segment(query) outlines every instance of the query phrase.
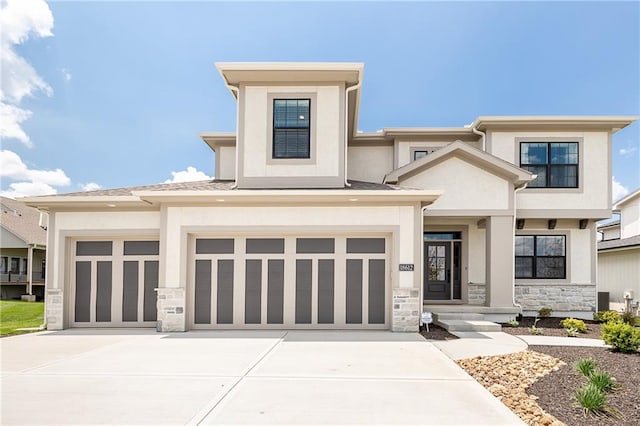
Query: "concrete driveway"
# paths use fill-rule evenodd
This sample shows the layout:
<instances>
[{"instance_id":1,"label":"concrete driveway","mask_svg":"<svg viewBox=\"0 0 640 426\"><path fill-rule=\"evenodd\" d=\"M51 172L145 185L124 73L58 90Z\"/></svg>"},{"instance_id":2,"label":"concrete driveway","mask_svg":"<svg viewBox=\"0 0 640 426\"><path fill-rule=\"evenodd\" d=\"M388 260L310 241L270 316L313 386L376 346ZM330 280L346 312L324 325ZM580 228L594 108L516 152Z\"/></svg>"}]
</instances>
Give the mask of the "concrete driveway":
<instances>
[{"instance_id":1,"label":"concrete driveway","mask_svg":"<svg viewBox=\"0 0 640 426\"><path fill-rule=\"evenodd\" d=\"M0 339L2 372L0 384L2 393L0 424L396 424L462 424L485 425L522 424L516 416L433 345L418 335L385 332L261 331L232 331L161 334L151 330L69 330L61 332L45 332Z\"/></svg>"}]
</instances>

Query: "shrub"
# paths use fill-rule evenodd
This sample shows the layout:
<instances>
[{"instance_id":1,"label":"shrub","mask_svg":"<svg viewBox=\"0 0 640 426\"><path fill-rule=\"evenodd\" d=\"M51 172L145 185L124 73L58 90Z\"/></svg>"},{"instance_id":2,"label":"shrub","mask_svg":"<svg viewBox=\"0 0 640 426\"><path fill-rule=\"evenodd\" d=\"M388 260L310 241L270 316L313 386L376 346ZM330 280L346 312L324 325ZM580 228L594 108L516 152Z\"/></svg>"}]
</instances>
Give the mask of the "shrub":
<instances>
[{"instance_id":1,"label":"shrub","mask_svg":"<svg viewBox=\"0 0 640 426\"><path fill-rule=\"evenodd\" d=\"M543 317L548 317L552 314L553 310L552 308L546 307L542 307L538 312L538 316Z\"/></svg>"},{"instance_id":2,"label":"shrub","mask_svg":"<svg viewBox=\"0 0 640 426\"><path fill-rule=\"evenodd\" d=\"M615 311L607 310L609 311L599 311L595 313L594 314L594 320L607 323L609 322L613 322L617 321L621 318L619 313Z\"/></svg>"},{"instance_id":3,"label":"shrub","mask_svg":"<svg viewBox=\"0 0 640 426\"><path fill-rule=\"evenodd\" d=\"M607 413L606 394L593 384L591 383L587 383L577 390L575 395L578 402L586 414L602 414Z\"/></svg>"},{"instance_id":4,"label":"shrub","mask_svg":"<svg viewBox=\"0 0 640 426\"><path fill-rule=\"evenodd\" d=\"M623 322L633 326L637 325L637 321L638 319L634 314L632 311L626 311L620 317Z\"/></svg>"},{"instance_id":5,"label":"shrub","mask_svg":"<svg viewBox=\"0 0 640 426\"><path fill-rule=\"evenodd\" d=\"M566 328L567 336L570 337L576 337L579 335L579 331L575 328L568 328L567 330Z\"/></svg>"},{"instance_id":6,"label":"shrub","mask_svg":"<svg viewBox=\"0 0 640 426\"><path fill-rule=\"evenodd\" d=\"M515 320L510 320L506 323L511 327L517 327L519 326L519 322L518 321L514 319Z\"/></svg>"},{"instance_id":7,"label":"shrub","mask_svg":"<svg viewBox=\"0 0 640 426\"><path fill-rule=\"evenodd\" d=\"M602 327L602 332L601 337L604 342L612 346L615 351L628 352L636 352L640 347L640 328L634 327L628 324L621 322L609 322Z\"/></svg>"},{"instance_id":8,"label":"shrub","mask_svg":"<svg viewBox=\"0 0 640 426\"><path fill-rule=\"evenodd\" d=\"M596 369L589 374L589 382L596 386L599 390L606 392L610 392L620 387L620 385L612 378L608 372Z\"/></svg>"},{"instance_id":9,"label":"shrub","mask_svg":"<svg viewBox=\"0 0 640 426\"><path fill-rule=\"evenodd\" d=\"M596 361L592 358L584 358L576 361L573 365L575 370L579 372L588 378L596 369Z\"/></svg>"},{"instance_id":10,"label":"shrub","mask_svg":"<svg viewBox=\"0 0 640 426\"><path fill-rule=\"evenodd\" d=\"M560 322L563 328L568 329L574 329L581 333L585 333L587 331L587 327L584 321L578 319L570 318L566 318Z\"/></svg>"}]
</instances>

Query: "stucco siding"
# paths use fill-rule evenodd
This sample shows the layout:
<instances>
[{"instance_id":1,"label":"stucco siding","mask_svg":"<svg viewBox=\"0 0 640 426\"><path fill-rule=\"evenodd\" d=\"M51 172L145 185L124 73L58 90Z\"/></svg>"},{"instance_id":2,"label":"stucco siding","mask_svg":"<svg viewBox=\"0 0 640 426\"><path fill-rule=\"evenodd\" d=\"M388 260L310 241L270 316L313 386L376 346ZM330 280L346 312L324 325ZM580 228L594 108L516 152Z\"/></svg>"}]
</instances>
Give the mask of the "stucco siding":
<instances>
[{"instance_id":1,"label":"stucco siding","mask_svg":"<svg viewBox=\"0 0 640 426\"><path fill-rule=\"evenodd\" d=\"M630 289L634 291L634 300L640 299L640 247L630 249L606 251L598 253L598 291L610 292L610 301L616 303L623 303L623 292Z\"/></svg>"},{"instance_id":2,"label":"stucco siding","mask_svg":"<svg viewBox=\"0 0 640 426\"><path fill-rule=\"evenodd\" d=\"M350 146L348 149L347 175L349 179L370 182L381 183L385 175L393 169L393 146Z\"/></svg>"},{"instance_id":3,"label":"stucco siding","mask_svg":"<svg viewBox=\"0 0 640 426\"><path fill-rule=\"evenodd\" d=\"M218 164L218 168L215 172L216 178L222 180L235 180L235 174L236 148L232 146L228 147L226 146L222 146L217 149L216 155L220 158L215 162Z\"/></svg>"},{"instance_id":4,"label":"stucco siding","mask_svg":"<svg viewBox=\"0 0 640 426\"><path fill-rule=\"evenodd\" d=\"M640 199L638 199L625 205L621 210L621 226L620 230L621 238L628 238L636 235L640 235Z\"/></svg>"}]
</instances>

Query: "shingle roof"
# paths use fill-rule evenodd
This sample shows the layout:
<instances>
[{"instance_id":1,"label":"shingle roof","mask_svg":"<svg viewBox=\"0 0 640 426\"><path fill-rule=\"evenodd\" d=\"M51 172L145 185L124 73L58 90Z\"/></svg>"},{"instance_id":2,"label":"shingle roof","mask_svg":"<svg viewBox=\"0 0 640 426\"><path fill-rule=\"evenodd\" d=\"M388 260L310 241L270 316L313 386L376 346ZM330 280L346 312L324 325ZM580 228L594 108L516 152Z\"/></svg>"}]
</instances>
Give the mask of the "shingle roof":
<instances>
[{"instance_id":1,"label":"shingle roof","mask_svg":"<svg viewBox=\"0 0 640 426\"><path fill-rule=\"evenodd\" d=\"M223 181L207 180L205 181L170 183L108 189L61 194L58 194L62 196L130 196L137 191L211 191L216 190L220 191L229 190L233 190L234 181ZM406 190L415 189L415 188L402 187L395 185L355 181L350 181L351 186L343 188L345 190L398 190L402 189ZM255 191L260 191L260 189L255 189ZM308 190L313 191L313 189Z\"/></svg>"},{"instance_id":2,"label":"shingle roof","mask_svg":"<svg viewBox=\"0 0 640 426\"><path fill-rule=\"evenodd\" d=\"M37 209L30 207L19 201L4 197L0 197L1 210L0 223L2 226L23 240L27 244L31 244L46 245L46 231L39 226L40 217L40 213Z\"/></svg>"},{"instance_id":3,"label":"shingle roof","mask_svg":"<svg viewBox=\"0 0 640 426\"><path fill-rule=\"evenodd\" d=\"M627 247L634 246L640 246L640 234L635 236L626 238L610 240L602 241L598 242L598 250L605 250L610 249Z\"/></svg>"}]
</instances>

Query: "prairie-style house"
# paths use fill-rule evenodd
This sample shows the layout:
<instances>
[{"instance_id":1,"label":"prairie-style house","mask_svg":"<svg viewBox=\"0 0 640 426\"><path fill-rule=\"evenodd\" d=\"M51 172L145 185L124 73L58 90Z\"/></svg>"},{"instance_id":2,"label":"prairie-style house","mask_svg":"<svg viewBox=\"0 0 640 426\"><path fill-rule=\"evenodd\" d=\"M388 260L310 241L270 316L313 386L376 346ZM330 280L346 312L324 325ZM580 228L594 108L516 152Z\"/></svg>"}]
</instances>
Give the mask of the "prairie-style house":
<instances>
[{"instance_id":1,"label":"prairie-style house","mask_svg":"<svg viewBox=\"0 0 640 426\"><path fill-rule=\"evenodd\" d=\"M215 153L215 180L164 184L29 198L27 203L49 213L47 288L47 321L49 329L76 327L154 327L163 332L196 329L376 329L417 331L422 311L476 319L505 320L549 306L561 315L591 317L597 301L596 222L611 215L611 135L636 119L624 116L564 116L478 117L468 126L437 128L387 128L373 133L357 132L363 65L358 63L218 63L217 69L238 104L236 133L202 133L201 138Z\"/></svg>"}]
</instances>

